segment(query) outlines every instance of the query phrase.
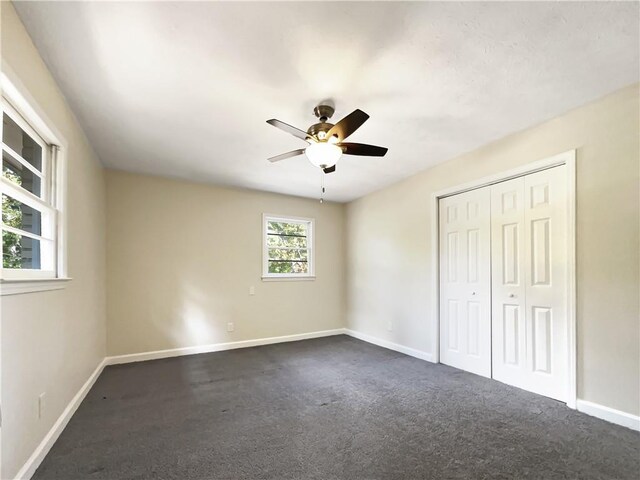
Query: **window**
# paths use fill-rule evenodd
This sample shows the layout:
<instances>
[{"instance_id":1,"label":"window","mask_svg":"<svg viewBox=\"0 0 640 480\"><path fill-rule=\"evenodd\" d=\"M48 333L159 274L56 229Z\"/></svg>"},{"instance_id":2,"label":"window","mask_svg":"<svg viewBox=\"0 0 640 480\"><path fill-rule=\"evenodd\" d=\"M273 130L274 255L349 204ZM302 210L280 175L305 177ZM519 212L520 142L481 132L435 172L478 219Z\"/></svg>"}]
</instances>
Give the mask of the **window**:
<instances>
[{"instance_id":1,"label":"window","mask_svg":"<svg viewBox=\"0 0 640 480\"><path fill-rule=\"evenodd\" d=\"M2 235L2 281L55 279L62 273L58 251L59 237L60 204L58 200L56 159L58 147L44 139L20 113L6 99L2 97L2 126L1 130L2 172L0 179L0 192L2 199L2 215L0 227Z\"/></svg>"},{"instance_id":2,"label":"window","mask_svg":"<svg viewBox=\"0 0 640 480\"><path fill-rule=\"evenodd\" d=\"M314 219L275 216L264 214L263 219L263 279L314 279L313 244Z\"/></svg>"}]
</instances>

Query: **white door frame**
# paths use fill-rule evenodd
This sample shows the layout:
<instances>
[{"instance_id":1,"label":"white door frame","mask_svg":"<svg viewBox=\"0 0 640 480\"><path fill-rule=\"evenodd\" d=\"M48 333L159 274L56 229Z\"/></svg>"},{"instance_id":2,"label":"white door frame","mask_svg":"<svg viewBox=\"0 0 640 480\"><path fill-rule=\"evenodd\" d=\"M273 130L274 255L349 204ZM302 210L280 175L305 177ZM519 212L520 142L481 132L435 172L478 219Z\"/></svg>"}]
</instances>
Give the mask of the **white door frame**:
<instances>
[{"instance_id":1,"label":"white door frame","mask_svg":"<svg viewBox=\"0 0 640 480\"><path fill-rule=\"evenodd\" d=\"M577 395L576 301L576 150L572 150L506 171L463 184L438 191L432 194L431 201L431 257L432 261L431 274L432 285L431 300L432 323L431 327L433 362L440 363L439 343L440 339L439 272L439 199L508 180L557 166L566 165L568 230L567 231L567 309L568 341L567 350L568 354L567 365L567 406L575 410Z\"/></svg>"}]
</instances>

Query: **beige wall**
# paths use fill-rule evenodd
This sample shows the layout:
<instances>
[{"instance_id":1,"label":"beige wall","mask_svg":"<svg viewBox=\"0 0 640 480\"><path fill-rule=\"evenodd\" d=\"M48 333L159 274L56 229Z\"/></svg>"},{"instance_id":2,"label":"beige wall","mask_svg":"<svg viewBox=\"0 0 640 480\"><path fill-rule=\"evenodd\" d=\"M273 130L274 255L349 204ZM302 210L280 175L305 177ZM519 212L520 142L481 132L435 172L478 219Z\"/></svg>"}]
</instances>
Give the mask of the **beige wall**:
<instances>
[{"instance_id":1,"label":"beige wall","mask_svg":"<svg viewBox=\"0 0 640 480\"><path fill-rule=\"evenodd\" d=\"M108 209L108 354L115 355L286 335L340 328L344 326L344 205L268 193L211 186L113 171L107 173ZM316 281L262 282L262 212L314 218L316 234ZM227 321L235 324L235 332L226 332ZM249 296L249 286L255 286L255 296Z\"/></svg>"},{"instance_id":2,"label":"beige wall","mask_svg":"<svg viewBox=\"0 0 640 480\"><path fill-rule=\"evenodd\" d=\"M65 290L0 297L1 306L2 422L2 478L13 478L105 355L106 342L105 301L105 191L103 170L72 113L32 43L10 3L2 1L2 58L21 80L28 92L69 143L68 154L68 264L69 274L73 279ZM37 399L42 392L46 392L44 417L37 420Z\"/></svg>"},{"instance_id":3,"label":"beige wall","mask_svg":"<svg viewBox=\"0 0 640 480\"><path fill-rule=\"evenodd\" d=\"M347 210L348 307L347 312L348 325L352 329L429 353L432 346L430 298L434 287L429 276L433 261L431 257L430 204L432 193L572 149L577 149L577 237L578 397L636 415L640 413L639 212L639 88L634 85L538 126L508 137L425 171L392 186L351 203ZM393 321L393 331L387 331L387 320Z\"/></svg>"}]
</instances>

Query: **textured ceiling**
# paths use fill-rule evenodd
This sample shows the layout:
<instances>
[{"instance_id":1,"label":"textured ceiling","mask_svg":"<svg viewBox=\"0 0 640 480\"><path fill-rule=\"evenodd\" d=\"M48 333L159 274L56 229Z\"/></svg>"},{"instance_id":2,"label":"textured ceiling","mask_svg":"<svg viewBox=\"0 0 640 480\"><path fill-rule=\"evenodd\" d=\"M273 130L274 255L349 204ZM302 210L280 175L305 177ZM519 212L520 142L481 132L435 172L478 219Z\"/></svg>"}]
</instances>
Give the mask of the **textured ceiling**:
<instances>
[{"instance_id":1,"label":"textured ceiling","mask_svg":"<svg viewBox=\"0 0 640 480\"><path fill-rule=\"evenodd\" d=\"M639 80L638 3L520 3L324 3L16 2L16 8L35 43L77 115L103 163L112 168L312 197L319 196L320 172L301 156L270 165L265 158L306 145L301 141L264 123L274 117L304 129L314 122L312 107L323 98L333 99L337 109L333 121L360 107L372 117L349 140L390 147L386 158L342 157L336 173L326 176L327 199L348 201L501 137L543 121Z\"/></svg>"}]
</instances>

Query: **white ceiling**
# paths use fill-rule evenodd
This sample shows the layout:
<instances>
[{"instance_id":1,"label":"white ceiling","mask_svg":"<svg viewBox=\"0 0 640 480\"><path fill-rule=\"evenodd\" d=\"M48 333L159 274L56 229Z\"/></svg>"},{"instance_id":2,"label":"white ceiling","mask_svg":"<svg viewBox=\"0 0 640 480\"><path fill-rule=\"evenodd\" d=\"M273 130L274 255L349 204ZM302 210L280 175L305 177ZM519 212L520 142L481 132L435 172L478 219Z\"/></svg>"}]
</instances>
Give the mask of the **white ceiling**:
<instances>
[{"instance_id":1,"label":"white ceiling","mask_svg":"<svg viewBox=\"0 0 640 480\"><path fill-rule=\"evenodd\" d=\"M303 142L264 123L274 117L305 130L314 120L312 109L321 99L332 99L336 106L335 121L358 107L372 116L349 140L390 147L385 159L347 156L340 160L336 173L326 176L327 199L349 201L491 141L543 121L639 80L639 3L439 3L206 3L16 2L17 9L35 43L69 101L103 163L113 168L318 198L321 173L302 156L271 164L265 158L304 146Z\"/></svg>"}]
</instances>

